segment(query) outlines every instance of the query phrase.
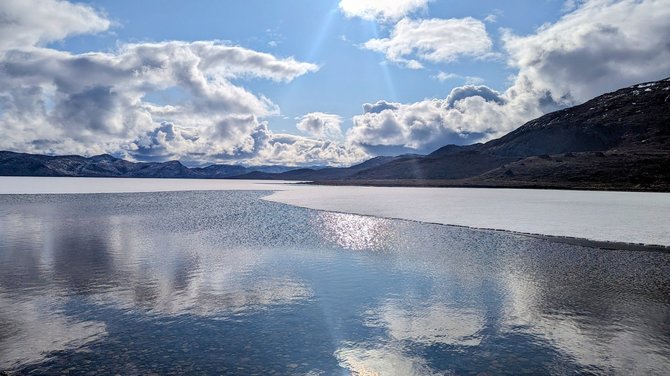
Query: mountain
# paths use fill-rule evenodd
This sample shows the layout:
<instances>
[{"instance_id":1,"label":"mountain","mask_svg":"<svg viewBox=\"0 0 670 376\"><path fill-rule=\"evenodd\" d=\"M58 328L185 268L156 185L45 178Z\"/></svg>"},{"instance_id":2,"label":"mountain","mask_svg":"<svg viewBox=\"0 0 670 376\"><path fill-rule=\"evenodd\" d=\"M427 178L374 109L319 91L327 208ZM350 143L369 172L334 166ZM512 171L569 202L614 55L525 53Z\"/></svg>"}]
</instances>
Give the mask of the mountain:
<instances>
[{"instance_id":1,"label":"mountain","mask_svg":"<svg viewBox=\"0 0 670 376\"><path fill-rule=\"evenodd\" d=\"M488 142L485 147L488 152L500 155L524 157L546 154L558 154L572 152L601 151L616 149L668 149L670 142L670 79L637 85L600 96L581 105L547 114L529 122L499 139Z\"/></svg>"},{"instance_id":2,"label":"mountain","mask_svg":"<svg viewBox=\"0 0 670 376\"><path fill-rule=\"evenodd\" d=\"M78 176L269 179L314 181L323 184L352 185L465 186L646 190L670 191L670 78L636 85L602 95L580 105L550 113L528 122L505 136L488 142L464 146L447 145L427 155L380 156L347 168L294 168L283 166L269 166L247 167L236 165L214 165L198 168L188 168L177 161L146 163L129 162L106 154L88 158L79 156L50 156L8 152L0 152L0 175L29 176Z\"/></svg>"},{"instance_id":3,"label":"mountain","mask_svg":"<svg viewBox=\"0 0 670 376\"><path fill-rule=\"evenodd\" d=\"M553 188L670 190L670 78L659 81L643 83L602 95L580 105L550 113L531 121L502 137L485 143L465 146L448 145L424 156L415 155L396 157L363 168L355 166L348 169L339 169L334 173L301 171L278 174L266 174L263 178L313 180L327 184L390 185L540 187Z\"/></svg>"},{"instance_id":4,"label":"mountain","mask_svg":"<svg viewBox=\"0 0 670 376\"><path fill-rule=\"evenodd\" d=\"M295 168L283 166L269 166L247 167L236 165L212 165L205 167L189 168L177 161L141 163L130 162L107 154L95 156L89 158L75 155L63 156L51 156L0 151L0 175L9 176L67 176L90 177L125 177L148 178L228 178L256 171L272 173L279 173L288 171Z\"/></svg>"},{"instance_id":5,"label":"mountain","mask_svg":"<svg viewBox=\"0 0 670 376\"><path fill-rule=\"evenodd\" d=\"M498 167L471 179L473 182L488 183L496 185L500 182L581 188L606 188L670 190L670 79L636 85L597 97L581 105L551 113L529 122L511 133L483 145L482 150L489 154L518 158L518 160Z\"/></svg>"},{"instance_id":6,"label":"mountain","mask_svg":"<svg viewBox=\"0 0 670 376\"><path fill-rule=\"evenodd\" d=\"M321 180L344 179L350 178L361 171L384 165L391 162L402 158L411 157L417 155L405 155L401 156L381 156L375 157L356 165L346 168L328 167L316 169L314 168L305 168L295 169L280 173L269 173L262 171L256 171L246 174L235 176L236 179L263 179L286 180Z\"/></svg>"}]
</instances>

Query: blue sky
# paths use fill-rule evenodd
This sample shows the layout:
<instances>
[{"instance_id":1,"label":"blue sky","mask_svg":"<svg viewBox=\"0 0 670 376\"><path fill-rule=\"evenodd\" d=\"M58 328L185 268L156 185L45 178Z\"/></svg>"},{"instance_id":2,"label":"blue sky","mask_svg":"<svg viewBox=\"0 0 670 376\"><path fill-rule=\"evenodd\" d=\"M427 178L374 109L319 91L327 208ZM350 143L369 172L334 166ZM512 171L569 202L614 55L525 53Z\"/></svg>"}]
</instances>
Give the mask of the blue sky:
<instances>
[{"instance_id":1,"label":"blue sky","mask_svg":"<svg viewBox=\"0 0 670 376\"><path fill-rule=\"evenodd\" d=\"M321 68L317 74L303 76L287 85L259 80L246 81L245 86L270 98L281 108L282 116L272 119L271 129L297 134L295 118L311 112L325 112L338 114L347 119L360 113L362 103L386 100L397 102L411 102L434 97L446 97L453 87L465 84L468 76L480 78L486 85L502 92L508 85L508 76L516 73L501 59L479 60L470 58L448 63L432 64L423 70L413 70L385 62L384 55L358 47L365 41L387 35L393 24L379 24L375 21L347 17L339 10L338 1L283 0L217 1L85 1L90 5L104 11L115 24L109 32L90 36L77 36L52 45L57 48L79 53L112 49L120 42L158 42L168 40L221 40L256 50L318 64ZM495 42L499 37L499 28L508 28L520 34L530 33L543 24L557 20L563 13L564 2L560 0L518 1L434 1L416 14L430 18L452 18L471 17L482 19L494 14L497 22L487 22L487 29ZM463 76L440 82L434 78L441 71ZM178 95L165 95L163 100L178 99ZM345 120L343 126L348 127L352 124Z\"/></svg>"},{"instance_id":2,"label":"blue sky","mask_svg":"<svg viewBox=\"0 0 670 376\"><path fill-rule=\"evenodd\" d=\"M0 74L0 125L4 137L0 149L56 154L73 153L88 155L106 152L132 160L180 160L189 165L221 163L313 165L348 165L379 154L426 153L448 143L466 144L493 139L546 112L575 104L619 87L670 75L669 27L670 3L660 0L625 0L459 1L455 0L211 1L105 1L9 0L0 3L0 12L13 22L0 25L0 57L5 68Z\"/></svg>"}]
</instances>

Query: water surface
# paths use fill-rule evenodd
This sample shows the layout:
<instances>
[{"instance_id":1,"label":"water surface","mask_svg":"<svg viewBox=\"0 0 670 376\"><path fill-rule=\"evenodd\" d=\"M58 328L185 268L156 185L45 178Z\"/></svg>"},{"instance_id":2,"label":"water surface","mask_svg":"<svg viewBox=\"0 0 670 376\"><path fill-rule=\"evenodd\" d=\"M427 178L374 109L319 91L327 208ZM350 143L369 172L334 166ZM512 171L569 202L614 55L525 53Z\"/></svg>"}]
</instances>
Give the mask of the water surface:
<instances>
[{"instance_id":1,"label":"water surface","mask_svg":"<svg viewBox=\"0 0 670 376\"><path fill-rule=\"evenodd\" d=\"M31 177L0 177L0 194L71 193L106 193L219 190L257 190L270 191L265 199L313 209L472 227L494 229L544 235L585 239L596 241L656 245L670 249L670 193L539 190L525 189L445 188L373 187L318 186L279 181L228 180L212 179L147 179L113 178Z\"/></svg>"},{"instance_id":2,"label":"water surface","mask_svg":"<svg viewBox=\"0 0 670 376\"><path fill-rule=\"evenodd\" d=\"M454 188L357 187L317 186L307 188L297 186L275 191L266 199L314 209L334 211L480 228L498 229L526 233L578 238L607 242L635 243L670 247L670 193L548 190L523 189Z\"/></svg>"},{"instance_id":3,"label":"water surface","mask_svg":"<svg viewBox=\"0 0 670 376\"><path fill-rule=\"evenodd\" d=\"M66 195L0 195L0 369L39 374L148 374L214 373L233 374L361 374L406 375L502 373L517 374L666 374L670 366L670 253L603 250L559 243L516 234L311 210L263 200L267 192L249 191L174 192Z\"/></svg>"}]
</instances>

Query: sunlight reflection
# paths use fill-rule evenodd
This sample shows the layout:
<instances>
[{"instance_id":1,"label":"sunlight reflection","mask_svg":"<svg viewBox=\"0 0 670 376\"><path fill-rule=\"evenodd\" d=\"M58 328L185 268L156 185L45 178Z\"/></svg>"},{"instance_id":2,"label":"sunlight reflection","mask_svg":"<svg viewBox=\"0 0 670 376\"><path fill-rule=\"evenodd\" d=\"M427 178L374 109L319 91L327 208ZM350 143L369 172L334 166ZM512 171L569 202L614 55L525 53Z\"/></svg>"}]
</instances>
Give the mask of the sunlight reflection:
<instances>
[{"instance_id":1,"label":"sunlight reflection","mask_svg":"<svg viewBox=\"0 0 670 376\"><path fill-rule=\"evenodd\" d=\"M238 373L287 374L305 374L408 375L500 373L507 369L525 369L527 373L660 374L670 367L670 349L668 345L667 254L589 249L509 234L301 209L259 200L256 193L184 192L155 194L6 197L0 207L0 368L18 365L35 374L57 374L69 359L90 359L100 373L133 373L107 355L126 351L136 366L147 374L171 347L182 348L164 362L191 365L196 357L208 373L249 360Z\"/></svg>"},{"instance_id":2,"label":"sunlight reflection","mask_svg":"<svg viewBox=\"0 0 670 376\"><path fill-rule=\"evenodd\" d=\"M392 235L389 221L384 219L350 214L320 212L314 217L315 223L315 228L320 229L322 236L328 240L344 248L354 250L369 250L382 251Z\"/></svg>"}]
</instances>

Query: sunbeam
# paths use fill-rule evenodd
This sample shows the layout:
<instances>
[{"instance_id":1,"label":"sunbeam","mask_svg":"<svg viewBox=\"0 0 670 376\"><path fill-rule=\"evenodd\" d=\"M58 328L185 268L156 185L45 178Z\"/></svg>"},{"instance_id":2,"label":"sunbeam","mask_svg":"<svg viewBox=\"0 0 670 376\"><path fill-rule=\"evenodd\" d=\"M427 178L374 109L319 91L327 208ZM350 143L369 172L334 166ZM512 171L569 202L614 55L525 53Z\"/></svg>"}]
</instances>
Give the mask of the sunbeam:
<instances>
[{"instance_id":1,"label":"sunbeam","mask_svg":"<svg viewBox=\"0 0 670 376\"><path fill-rule=\"evenodd\" d=\"M394 101L398 101L396 88L388 65L388 61L384 61L379 64L383 75L386 86L387 91L390 95L390 98L387 98L387 100ZM367 24L369 24L375 39L379 39L379 25L375 22L371 22Z\"/></svg>"},{"instance_id":2,"label":"sunbeam","mask_svg":"<svg viewBox=\"0 0 670 376\"><path fill-rule=\"evenodd\" d=\"M334 18L338 15L337 0L330 6L329 6L317 32L314 35L313 41L309 45L309 49L304 56L306 62L307 61L313 62L317 59L325 40L332 26ZM281 97L281 101L285 103L291 103L301 91L302 83L298 81L288 85L286 89ZM319 62L315 63L319 65L323 64Z\"/></svg>"}]
</instances>

